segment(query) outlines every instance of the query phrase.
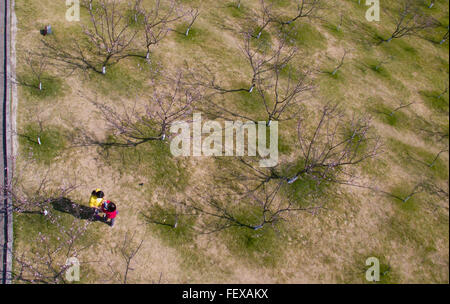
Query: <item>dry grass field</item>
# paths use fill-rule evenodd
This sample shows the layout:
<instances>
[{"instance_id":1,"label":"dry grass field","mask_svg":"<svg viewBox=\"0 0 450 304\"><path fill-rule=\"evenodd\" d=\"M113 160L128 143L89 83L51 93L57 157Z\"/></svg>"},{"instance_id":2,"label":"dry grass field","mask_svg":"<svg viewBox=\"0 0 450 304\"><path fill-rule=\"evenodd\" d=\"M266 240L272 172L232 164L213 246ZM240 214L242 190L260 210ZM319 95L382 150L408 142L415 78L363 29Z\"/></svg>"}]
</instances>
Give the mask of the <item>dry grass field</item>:
<instances>
[{"instance_id":1,"label":"dry grass field","mask_svg":"<svg viewBox=\"0 0 450 304\"><path fill-rule=\"evenodd\" d=\"M61 278L57 275L68 256L77 256L81 264L81 283L251 283L365 283L366 258L377 257L381 264L381 283L449 283L448 132L449 95L447 91L449 78L449 42L438 43L448 30L449 4L447 0L437 0L431 9L427 1L415 0L419 11L433 17L440 25L388 42L376 43L376 39L387 39L395 27L392 17L397 16L401 1L381 1L380 22L368 22L365 17L368 7L356 0L321 1L324 7L317 12L319 18L300 18L289 24L268 23L259 37L249 37L249 45L269 53L279 45L280 37L286 37L286 49L296 48L297 52L280 73L280 85L287 85L288 79L306 74L314 90L301 93L298 114L289 108L285 114L295 114L291 120L279 120L279 164L272 173L290 175L305 162L298 140L298 118L303 117L305 130L311 132L319 120L322 107L329 103L338 104L348 125L354 117L370 118L369 139L380 139L376 155L350 167L351 182L362 187L337 183L327 180L318 183L306 175L293 183L270 181L266 187L280 187L273 199L273 205L290 202L305 209L284 213L282 219L256 229L235 225L182 204L193 203L204 211L208 203L215 202L230 209L236 221L257 224L262 215L259 201L220 193L233 190L235 194L256 184L251 171L238 157L173 157L170 151L170 140L150 140L134 145L126 144L126 129L132 127L131 122L123 120L122 129L112 127L115 115L122 118L133 109L143 117L157 107L155 93L171 88L165 77L174 77L182 71L186 81L200 96L194 111L219 121L233 118L230 112L266 122L267 116L257 91L220 92L208 85L213 80L220 87L230 89L249 88L252 83L252 68L245 56L245 31L257 33L261 23L261 1L242 0L239 9L235 1L183 0L176 5L181 9L198 8L199 14L188 34L184 34L190 22L190 15L171 22L165 38L152 47L147 61L142 19L133 17L133 6L118 0L123 21L131 23L127 31L137 34L118 63L107 65L106 74L77 67L49 55L42 73L42 91L28 62L50 52L41 41L55 44L71 55L77 50L74 41L86 40L85 27L92 29L88 9L81 6L81 21L67 22L65 1L45 0L16 0L15 12L18 20L16 48L18 89L17 138L19 148L16 156L14 189L24 201L36 203L50 213L46 216L35 212L16 212L14 216L14 264L15 282L47 282ZM108 199L117 203L119 213L114 228L50 208L50 199L63 197L72 204L87 206L91 190L101 188ZM297 12L297 1L265 0L266 5L284 21ZM147 137L159 136L159 132L143 125L154 118L135 122ZM38 32L50 23L54 32L44 37ZM143 0L143 8L154 8L154 0ZM265 88L269 99L274 100L273 86ZM130 269L126 275L128 258L134 253ZM342 179L337 169L332 178ZM333 73L345 53L343 64ZM161 1L164 10L171 1ZM363 152L372 148L368 140ZM38 279L33 272L41 273Z\"/></svg>"}]
</instances>

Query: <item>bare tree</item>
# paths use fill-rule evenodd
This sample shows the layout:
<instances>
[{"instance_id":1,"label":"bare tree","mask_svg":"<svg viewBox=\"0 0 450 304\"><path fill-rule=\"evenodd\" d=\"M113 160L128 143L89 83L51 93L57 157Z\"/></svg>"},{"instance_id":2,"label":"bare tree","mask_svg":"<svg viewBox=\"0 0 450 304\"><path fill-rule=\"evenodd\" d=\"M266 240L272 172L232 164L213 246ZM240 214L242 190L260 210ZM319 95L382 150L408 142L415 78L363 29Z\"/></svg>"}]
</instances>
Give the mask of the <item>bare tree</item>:
<instances>
[{"instance_id":1,"label":"bare tree","mask_svg":"<svg viewBox=\"0 0 450 304\"><path fill-rule=\"evenodd\" d=\"M344 50L344 53L339 63L334 69L332 73L332 75L335 75L339 69L343 66L344 62L347 52L347 50Z\"/></svg>"},{"instance_id":2,"label":"bare tree","mask_svg":"<svg viewBox=\"0 0 450 304\"><path fill-rule=\"evenodd\" d=\"M446 30L448 31L444 34L439 43L441 45L443 44L448 40L449 36L449 29Z\"/></svg>"},{"instance_id":3,"label":"bare tree","mask_svg":"<svg viewBox=\"0 0 450 304\"><path fill-rule=\"evenodd\" d=\"M144 29L144 41L146 52L145 58L149 61L151 47L157 44L166 37L170 30L169 25L185 16L188 12L183 12L179 7L179 3L175 0L171 1L167 8L163 7L160 1L158 0L152 8L153 9L148 10L142 6L142 0L135 0L134 7L136 16L141 15L143 20L142 22Z\"/></svg>"},{"instance_id":4,"label":"bare tree","mask_svg":"<svg viewBox=\"0 0 450 304\"><path fill-rule=\"evenodd\" d=\"M279 44L273 48L269 49L265 49L259 42L253 43L251 33L244 33L244 45L240 48L251 68L252 69L251 84L249 88L231 89L226 89L212 82L210 87L222 93L241 91L247 91L252 94L258 79L262 79L264 74L272 70L277 67L280 69L284 67L288 62L292 60L298 50L294 48L286 49L286 39L281 39Z\"/></svg>"},{"instance_id":5,"label":"bare tree","mask_svg":"<svg viewBox=\"0 0 450 304\"><path fill-rule=\"evenodd\" d=\"M431 120L425 119L418 115L416 115L416 117L417 121L421 123L423 125L419 125L416 130L424 135L428 138L431 138L435 140L440 143L445 141L446 139L448 142L449 136L449 131L448 127L443 127L439 124Z\"/></svg>"},{"instance_id":6,"label":"bare tree","mask_svg":"<svg viewBox=\"0 0 450 304\"><path fill-rule=\"evenodd\" d=\"M394 39L402 38L402 37L416 34L426 29L435 27L439 24L435 19L429 16L424 15L419 9L416 5L414 0L402 0L401 4L400 9L395 11L395 15L393 15L386 9L386 13L390 15L393 19L395 24L395 28L391 35L388 39L384 39L379 42L389 42Z\"/></svg>"},{"instance_id":7,"label":"bare tree","mask_svg":"<svg viewBox=\"0 0 450 304\"><path fill-rule=\"evenodd\" d=\"M310 19L319 17L319 12L325 8L325 1L321 0L297 0L297 9L295 15L287 20L281 20L284 18L278 17L275 18L278 23L282 25L286 25L291 24L296 21L302 18L306 18Z\"/></svg>"},{"instance_id":8,"label":"bare tree","mask_svg":"<svg viewBox=\"0 0 450 304\"><path fill-rule=\"evenodd\" d=\"M3 186L3 196L8 196L12 204L11 209L14 212L19 213L38 214L47 215L52 207L52 202L62 199L66 197L79 186L73 182L63 184L58 187L51 187L51 183L49 179L50 167L42 176L37 187L32 188L28 186L25 186L19 183L20 178L16 177L11 180L10 184Z\"/></svg>"},{"instance_id":9,"label":"bare tree","mask_svg":"<svg viewBox=\"0 0 450 304\"><path fill-rule=\"evenodd\" d=\"M250 88L244 88L226 89L221 85L216 83L214 77L209 77L212 81L205 83L202 79L198 80L201 85L212 89L221 94L236 92L247 92L252 95L256 90L257 99L265 109L268 124L275 120L281 121L291 119L298 114L301 105L307 96L308 92L312 91L314 87L311 75L311 70L296 71L288 67L288 63L297 55L297 49L292 47L288 47L286 37L282 35L275 46L270 49L264 49L258 43L254 46L252 39L251 34L247 33L245 37L245 41L242 51L246 58L252 70L252 76ZM225 107L219 102L210 99L209 104L210 108L205 110L219 117L238 117L247 119L256 122L257 118L234 112L230 109Z\"/></svg>"},{"instance_id":10,"label":"bare tree","mask_svg":"<svg viewBox=\"0 0 450 304\"><path fill-rule=\"evenodd\" d=\"M107 125L114 136L115 140L104 142L99 140L85 132L80 134L83 137L74 139L78 145L99 145L105 147L111 146L128 147L133 147L150 141L159 140L165 140L169 135L169 128L172 123L187 117L192 114L196 104L203 98L203 92L197 85L188 83L186 75L188 72L179 70L173 77L169 75L160 79L153 79L151 86L153 93L147 104L143 106L139 106L135 103L132 107L124 104L122 112L107 105L91 99L90 100L102 113Z\"/></svg>"},{"instance_id":11,"label":"bare tree","mask_svg":"<svg viewBox=\"0 0 450 304\"><path fill-rule=\"evenodd\" d=\"M124 240L120 249L120 252L125 264L125 270L123 276L123 284L127 284L128 280L128 273L134 269L130 266L132 261L140 250L142 246L144 241L143 239L136 245L134 245L134 240L136 232L135 230L131 236L130 238L129 233L128 231L125 235Z\"/></svg>"},{"instance_id":12,"label":"bare tree","mask_svg":"<svg viewBox=\"0 0 450 304\"><path fill-rule=\"evenodd\" d=\"M345 48L342 56L337 65L333 70L331 73L327 71L321 71L322 73L326 73L330 74L334 76L344 64L345 59L348 53L348 52Z\"/></svg>"},{"instance_id":13,"label":"bare tree","mask_svg":"<svg viewBox=\"0 0 450 304\"><path fill-rule=\"evenodd\" d=\"M70 283L66 277L66 271L72 266L71 259L77 258L78 266L85 263L79 261L80 253L92 245L82 240L86 232L90 222L86 221L81 223L74 219L70 225L65 224L61 224L61 218L57 215L47 216L47 220L56 226L57 235L49 235L39 232L31 251L13 255L15 266L12 272L12 280L23 283L42 283L49 284Z\"/></svg>"},{"instance_id":14,"label":"bare tree","mask_svg":"<svg viewBox=\"0 0 450 304\"><path fill-rule=\"evenodd\" d=\"M265 1L264 0L260 0L260 9L257 15L254 16L250 19L253 19L253 22L257 25L256 29L251 30L246 32L251 33L251 37L258 39L261 37L262 33L270 23L274 22L275 20L273 19L271 6L266 5Z\"/></svg>"},{"instance_id":15,"label":"bare tree","mask_svg":"<svg viewBox=\"0 0 450 304\"><path fill-rule=\"evenodd\" d=\"M448 86L446 85L444 90L437 96L437 99L441 99L444 95L448 93Z\"/></svg>"},{"instance_id":16,"label":"bare tree","mask_svg":"<svg viewBox=\"0 0 450 304\"><path fill-rule=\"evenodd\" d=\"M62 200L66 200L67 205L72 203L65 197L78 187L75 183L69 183L58 186L54 186L49 179L49 171L47 171L37 187L24 186L18 182L17 178L3 189L3 195L9 196L12 203L11 210L18 214L31 214L42 217L48 223L47 225L54 227L54 231L50 234L43 232L39 232L36 237L30 250L22 253L15 252L13 256L14 266L12 273L12 280L22 283L45 283L49 284L68 283L66 276L66 270L73 265L67 261L71 258L80 258L81 252L92 245L83 238L91 222L92 221L81 221L75 217L68 223L67 218L62 219L62 213L54 207L54 203Z\"/></svg>"},{"instance_id":17,"label":"bare tree","mask_svg":"<svg viewBox=\"0 0 450 304\"><path fill-rule=\"evenodd\" d=\"M300 119L298 125L298 139L303 161L302 167L291 177L287 179L288 183L293 183L299 178L306 175L318 179L340 183L348 183L352 177L352 173L348 169L353 167L366 160L375 157L380 149L380 141L378 137L371 137L371 131L370 118L366 117L354 117L350 122L344 121L344 116L336 104L327 104L321 111L319 122L312 133L308 135L306 131L305 119Z\"/></svg>"},{"instance_id":18,"label":"bare tree","mask_svg":"<svg viewBox=\"0 0 450 304\"><path fill-rule=\"evenodd\" d=\"M31 78L24 75L18 75L16 78L16 83L20 85L27 86L42 91L43 87L44 75L49 65L49 61L47 57L41 53L37 52L36 53L28 51L26 51L24 56L22 56L22 60L25 62L25 66L30 74L31 74Z\"/></svg>"},{"instance_id":19,"label":"bare tree","mask_svg":"<svg viewBox=\"0 0 450 304\"><path fill-rule=\"evenodd\" d=\"M406 152L406 154L408 157L408 158L420 163L430 168L432 168L436 163L442 153L448 152L448 150L446 147L445 149L441 149L433 158L431 161L423 161L413 156L408 152Z\"/></svg>"},{"instance_id":20,"label":"bare tree","mask_svg":"<svg viewBox=\"0 0 450 304\"><path fill-rule=\"evenodd\" d=\"M291 119L298 115L301 103L304 101L304 94L310 91L314 88L310 78L311 71L302 72L298 72L294 76L292 71L289 71L287 82L283 82L280 75L286 63L286 58L282 58L279 52L275 59L273 69L269 72L269 76L263 78L261 74L257 75L257 91L264 105L267 116L267 124L269 125L274 120L278 121Z\"/></svg>"},{"instance_id":21,"label":"bare tree","mask_svg":"<svg viewBox=\"0 0 450 304\"><path fill-rule=\"evenodd\" d=\"M298 130L299 149L301 161L289 162L284 162L273 168L260 168L253 164L254 159L248 159L240 158L239 165L233 164L230 169L223 169L215 184L224 186L208 187L209 191L205 192L198 189L180 204L187 208L185 212L201 216L201 231L208 233L214 232L233 227L240 227L257 230L269 225L275 228L278 222L287 220L295 212L308 212L314 214L324 208L323 201L323 195L320 185L330 183L359 186L355 170L360 163L377 155L380 149L379 138L371 135L370 119L366 117L353 117L351 121L344 120L344 115L337 105L327 104L321 111L318 124L313 127L303 118L299 119ZM278 195L289 193L290 185L296 182L304 182L311 183L311 188L306 187L301 195L303 201L300 205L297 198L290 195Z\"/></svg>"},{"instance_id":22,"label":"bare tree","mask_svg":"<svg viewBox=\"0 0 450 304\"><path fill-rule=\"evenodd\" d=\"M283 184L281 181L274 181L271 183L265 183L255 189L251 189L249 185L243 184L243 189L238 190L233 187L223 187L211 186L211 191L206 192L198 189L194 190L194 194L179 203L184 209L184 213L196 216L200 219L197 227L200 233L213 233L225 230L234 227L243 228L253 230L259 230L268 226L275 229L280 222L287 221L292 213L299 212L306 212L314 214L324 207L320 204L315 204L311 201L310 203L301 205L292 198L285 198L278 195ZM305 197L311 195L311 193L305 193Z\"/></svg>"},{"instance_id":23,"label":"bare tree","mask_svg":"<svg viewBox=\"0 0 450 304\"><path fill-rule=\"evenodd\" d=\"M388 196L398 200L402 202L402 203L406 203L407 202L414 196L425 191L424 184L424 182L419 182L409 191L404 195L399 195L384 191L378 191Z\"/></svg>"},{"instance_id":24,"label":"bare tree","mask_svg":"<svg viewBox=\"0 0 450 304\"><path fill-rule=\"evenodd\" d=\"M395 58L392 56L390 56L385 59L378 60L376 64L375 65L374 67L373 65L373 69L375 69L375 71L381 71L379 70L383 67L382 66L392 61Z\"/></svg>"},{"instance_id":25,"label":"bare tree","mask_svg":"<svg viewBox=\"0 0 450 304\"><path fill-rule=\"evenodd\" d=\"M187 27L185 34L185 36L188 36L191 29L193 25L197 19L200 14L200 13L199 9L193 9L189 11L190 21Z\"/></svg>"},{"instance_id":26,"label":"bare tree","mask_svg":"<svg viewBox=\"0 0 450 304\"><path fill-rule=\"evenodd\" d=\"M106 74L106 68L108 65L116 63L127 56L127 50L129 49L130 45L137 33L137 31L130 31L130 26L129 22L125 17L121 10L120 5L116 0L109 1L103 0L99 0L98 7L94 9L95 8L89 7L89 12L91 19L92 29L85 27L84 32L95 47L98 53L103 59L101 64L102 68L102 74Z\"/></svg>"},{"instance_id":27,"label":"bare tree","mask_svg":"<svg viewBox=\"0 0 450 304\"><path fill-rule=\"evenodd\" d=\"M401 102L400 105L395 108L391 111L390 112L382 111L378 111L378 110L375 112L391 117L398 111L402 109L410 106L414 104L414 102L409 103L405 103Z\"/></svg>"},{"instance_id":28,"label":"bare tree","mask_svg":"<svg viewBox=\"0 0 450 304\"><path fill-rule=\"evenodd\" d=\"M97 0L94 6L92 0L85 3L90 15L90 26L83 26L83 38L71 37L69 42L63 43L55 37L41 40L45 50L45 55L68 66L73 70L78 68L84 70L91 70L101 74L105 74L107 67L115 64L128 56L133 41L138 31L130 29L130 24L123 12L120 2L117 1Z\"/></svg>"},{"instance_id":29,"label":"bare tree","mask_svg":"<svg viewBox=\"0 0 450 304\"><path fill-rule=\"evenodd\" d=\"M298 124L298 137L300 157L294 163L286 162L271 168L258 168L249 161L242 161L249 175L239 182L257 181L254 190L269 182L278 181L283 183L292 184L300 180L315 181L319 184L324 183L332 183L365 187L354 181L360 178L355 174L355 170L360 163L377 156L381 149L380 138L372 135L371 118L366 116L354 117L348 122L337 104L329 103L323 107L320 113L319 122L315 126L306 122L311 119L310 115L308 120L301 117Z\"/></svg>"},{"instance_id":30,"label":"bare tree","mask_svg":"<svg viewBox=\"0 0 450 304\"><path fill-rule=\"evenodd\" d=\"M287 19L280 13L274 11L271 5L267 5L264 0L260 0L260 8L258 13L252 18L253 22L257 24L257 32L253 33L252 37L259 39L263 31L272 23L277 24L282 26L289 25L295 22L300 19L305 18L311 19L312 18L319 18L319 11L325 8L325 2L322 0L297 0L297 8L294 16L288 17Z\"/></svg>"}]
</instances>

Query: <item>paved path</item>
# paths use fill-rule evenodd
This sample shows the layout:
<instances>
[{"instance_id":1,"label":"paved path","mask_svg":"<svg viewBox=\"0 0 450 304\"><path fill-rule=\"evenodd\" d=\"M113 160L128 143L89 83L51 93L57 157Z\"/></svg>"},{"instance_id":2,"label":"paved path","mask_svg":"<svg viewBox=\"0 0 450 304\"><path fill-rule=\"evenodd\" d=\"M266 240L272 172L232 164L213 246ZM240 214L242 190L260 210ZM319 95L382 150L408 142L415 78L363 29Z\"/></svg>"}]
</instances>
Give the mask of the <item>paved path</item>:
<instances>
[{"instance_id":1,"label":"paved path","mask_svg":"<svg viewBox=\"0 0 450 304\"><path fill-rule=\"evenodd\" d=\"M0 93L2 104L2 114L0 117L0 129L2 136L0 143L0 178L2 187L0 191L4 191L4 186L8 178L7 171L4 169L8 167L7 155L10 148L8 138L9 134L8 130L10 126L7 117L9 117L9 103L8 72L8 56L9 21L8 10L9 0L4 0L0 5L0 86ZM12 240L12 216L8 207L8 201L2 192L0 206L0 256L1 284L10 283L11 260L10 247Z\"/></svg>"}]
</instances>

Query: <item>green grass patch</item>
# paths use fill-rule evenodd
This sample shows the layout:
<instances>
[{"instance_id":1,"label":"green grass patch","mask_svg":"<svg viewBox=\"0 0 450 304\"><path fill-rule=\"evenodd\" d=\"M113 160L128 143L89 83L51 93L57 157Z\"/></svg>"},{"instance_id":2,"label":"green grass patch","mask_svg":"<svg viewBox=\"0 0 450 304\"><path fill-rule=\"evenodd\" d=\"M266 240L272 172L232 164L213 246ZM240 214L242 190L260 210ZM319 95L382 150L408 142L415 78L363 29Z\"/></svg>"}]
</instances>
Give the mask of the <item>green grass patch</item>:
<instances>
[{"instance_id":1,"label":"green grass patch","mask_svg":"<svg viewBox=\"0 0 450 304\"><path fill-rule=\"evenodd\" d=\"M48 165L62 152L66 145L66 138L61 134L61 129L54 126L49 126L41 128L36 124L29 124L24 127L23 132L19 134L19 142L23 155L30 155L34 159ZM40 139L41 144L38 143Z\"/></svg>"},{"instance_id":2,"label":"green grass patch","mask_svg":"<svg viewBox=\"0 0 450 304\"><path fill-rule=\"evenodd\" d=\"M14 213L14 254L25 253L26 259L31 263L39 253L45 260L47 252L55 249L61 245L63 249L58 253L57 251L52 255L54 265L58 264L63 265L67 257L65 255L69 247L61 244L70 239L68 235L62 232L72 230L83 229L84 222L75 218L71 215L48 208L49 213L57 222L50 221L48 217L40 214L22 214ZM73 249L88 248L95 248L100 239L102 237L101 233L95 225L90 225L87 229L76 241ZM82 264L79 271L86 274L80 276L80 281L75 283L88 283L94 274L89 264ZM48 272L43 265L35 264L36 269L41 269ZM40 235L45 236L48 240L43 243L39 241ZM82 255L79 258L81 263L90 261L85 261L83 257L83 251L77 253ZM15 261L13 261L13 271L19 267ZM26 247L33 243L31 248Z\"/></svg>"},{"instance_id":3,"label":"green grass patch","mask_svg":"<svg viewBox=\"0 0 450 304\"><path fill-rule=\"evenodd\" d=\"M403 168L406 168L415 173L420 173L422 176L427 173L432 175L436 178L443 179L443 180L448 179L448 165L444 162L442 153L432 166L430 166L437 154L431 153L431 152L421 148L412 146L402 143L402 142L392 138L391 138L386 141L391 151L397 155L397 158Z\"/></svg>"},{"instance_id":4,"label":"green grass patch","mask_svg":"<svg viewBox=\"0 0 450 304\"><path fill-rule=\"evenodd\" d=\"M281 190L285 197L292 199L297 203L299 207L305 207L309 205L315 197L326 197L327 191L329 184L325 181L318 182L318 181L307 175L301 175L296 181L291 184L284 183ZM283 176L293 177L298 172L303 169L304 165L304 160L299 160L295 165L288 168L283 168L281 174Z\"/></svg>"},{"instance_id":5,"label":"green grass patch","mask_svg":"<svg viewBox=\"0 0 450 304\"><path fill-rule=\"evenodd\" d=\"M368 64L369 69L377 75L385 78L390 79L390 74L386 68L379 63L377 62L375 63L373 62Z\"/></svg>"},{"instance_id":6,"label":"green grass patch","mask_svg":"<svg viewBox=\"0 0 450 304\"><path fill-rule=\"evenodd\" d=\"M345 36L345 33L341 26L339 29L338 24L325 23L323 26L325 29L335 37L341 39Z\"/></svg>"},{"instance_id":7,"label":"green grass patch","mask_svg":"<svg viewBox=\"0 0 450 304\"><path fill-rule=\"evenodd\" d=\"M255 87L252 93L245 91L240 91L235 94L233 100L238 109L245 112L245 113L252 114L252 118L255 114L260 116L261 118L264 117L265 109L264 104L259 94ZM242 85L238 87L245 87L249 85L244 84L240 84Z\"/></svg>"},{"instance_id":8,"label":"green grass patch","mask_svg":"<svg viewBox=\"0 0 450 304\"><path fill-rule=\"evenodd\" d=\"M142 14L138 13L133 9L127 9L125 13L125 17L129 24L130 28L137 29L143 29L144 27L144 17Z\"/></svg>"},{"instance_id":9,"label":"green grass patch","mask_svg":"<svg viewBox=\"0 0 450 304\"><path fill-rule=\"evenodd\" d=\"M158 205L154 205L142 214L144 220L148 223L151 230L156 232L159 237L169 245L175 247L188 244L193 242L195 237L193 227L196 221L195 217L181 214L174 208L165 208Z\"/></svg>"},{"instance_id":10,"label":"green grass patch","mask_svg":"<svg viewBox=\"0 0 450 304\"><path fill-rule=\"evenodd\" d=\"M448 113L449 109L449 102L448 93L442 94L442 92L434 91L421 91L419 92L425 102L426 105L431 109L437 112L444 113Z\"/></svg>"},{"instance_id":11,"label":"green grass patch","mask_svg":"<svg viewBox=\"0 0 450 304\"><path fill-rule=\"evenodd\" d=\"M194 25L189 31L188 35L186 37L186 33L189 24L183 23L176 26L175 31L175 41L179 43L190 44L201 44L207 41L208 36L208 32L205 30L196 26L194 23Z\"/></svg>"},{"instance_id":12,"label":"green grass patch","mask_svg":"<svg viewBox=\"0 0 450 304\"><path fill-rule=\"evenodd\" d=\"M294 23L292 24L283 26L281 29L290 44L303 48L305 48L310 51L316 49L326 49L327 44L324 36L314 27L308 23Z\"/></svg>"},{"instance_id":13,"label":"green grass patch","mask_svg":"<svg viewBox=\"0 0 450 304\"><path fill-rule=\"evenodd\" d=\"M279 138L278 143L278 150L280 154L286 154L286 155L293 151L292 146L293 148L293 144L291 139L286 136L282 136L282 134ZM269 138L268 136L267 138Z\"/></svg>"},{"instance_id":14,"label":"green grass patch","mask_svg":"<svg viewBox=\"0 0 450 304\"><path fill-rule=\"evenodd\" d=\"M420 54L418 50L412 46L405 40L407 38L401 38L399 39L395 39L390 42L383 42L380 46L386 55L390 55L395 56L396 60L400 60L408 64L409 69L413 69L416 71L422 71L424 67L420 64L421 62Z\"/></svg>"},{"instance_id":15,"label":"green grass patch","mask_svg":"<svg viewBox=\"0 0 450 304\"><path fill-rule=\"evenodd\" d=\"M398 110L394 112L395 108L392 108L380 103L374 106L373 105L373 110L376 114L377 118L382 122L391 126L398 128L406 128L410 126L409 123L408 117L403 111L407 110L405 108L401 109Z\"/></svg>"},{"instance_id":16,"label":"green grass patch","mask_svg":"<svg viewBox=\"0 0 450 304\"><path fill-rule=\"evenodd\" d=\"M251 39L251 43L253 47L258 49L263 52L267 52L271 48L272 44L272 38L270 34L267 30L263 30L261 31L260 27L255 27L253 30L253 35L256 36Z\"/></svg>"},{"instance_id":17,"label":"green grass patch","mask_svg":"<svg viewBox=\"0 0 450 304\"><path fill-rule=\"evenodd\" d=\"M249 9L247 7L245 3L241 3L239 8L237 7L237 3L231 2L226 5L226 12L235 18L241 18L245 17L248 13Z\"/></svg>"},{"instance_id":18,"label":"green grass patch","mask_svg":"<svg viewBox=\"0 0 450 304\"><path fill-rule=\"evenodd\" d=\"M273 268L282 260L283 254L283 240L271 226L265 226L258 230L253 230L248 228L238 227L233 227L225 231L223 236L225 240L227 247L233 255L234 255L249 262L249 263L258 267Z\"/></svg>"},{"instance_id":19,"label":"green grass patch","mask_svg":"<svg viewBox=\"0 0 450 304\"><path fill-rule=\"evenodd\" d=\"M33 98L39 99L43 99L59 97L63 96L66 89L67 88L64 84L64 82L61 78L52 76L48 74L43 75L41 80L42 86L42 90L39 89L39 80L35 77L30 74L26 74L20 76L20 82L23 83L22 87L27 95Z\"/></svg>"},{"instance_id":20,"label":"green grass patch","mask_svg":"<svg viewBox=\"0 0 450 304\"><path fill-rule=\"evenodd\" d=\"M173 158L170 151L170 147L167 142L157 141L144 143L135 147L116 147L112 146L104 150L102 154L107 165L114 167L122 174L131 174L136 178L140 177L149 180L149 185L144 187L152 187L161 186L170 191L183 191L188 183L189 175L182 158ZM115 142L112 137L108 142Z\"/></svg>"},{"instance_id":21,"label":"green grass patch","mask_svg":"<svg viewBox=\"0 0 450 304\"><path fill-rule=\"evenodd\" d=\"M132 73L129 68L124 65L120 64L115 64L115 65L108 67L105 75L100 74L94 72L90 74L91 78L86 81L86 85L93 87L94 90L106 96L118 96L132 96L137 91L143 87L142 80L141 78L137 77L137 73Z\"/></svg>"},{"instance_id":22,"label":"green grass patch","mask_svg":"<svg viewBox=\"0 0 450 304\"><path fill-rule=\"evenodd\" d=\"M56 245L60 243L58 236L61 240L62 233L62 229L69 231L71 227L80 227L84 225L84 221L78 219L69 214L54 210L51 208L47 208L50 216L57 218L57 224L49 220L49 216L44 216L40 214L14 213L14 224L15 226L14 233L22 242L29 243L34 243L40 234L50 237L50 243ZM92 224L81 237L80 240L81 244L92 243L98 240L102 234Z\"/></svg>"},{"instance_id":23,"label":"green grass patch","mask_svg":"<svg viewBox=\"0 0 450 304\"><path fill-rule=\"evenodd\" d=\"M287 0L268 0L267 2L276 7L278 6L279 7L287 7L291 5L292 3L291 1Z\"/></svg>"},{"instance_id":24,"label":"green grass patch","mask_svg":"<svg viewBox=\"0 0 450 304\"><path fill-rule=\"evenodd\" d=\"M414 189L414 185L405 184L401 184L394 187L390 190L390 193L399 198L390 197L397 207L404 211L413 212L419 210L418 205L421 202L417 199L419 194L411 195Z\"/></svg>"}]
</instances>

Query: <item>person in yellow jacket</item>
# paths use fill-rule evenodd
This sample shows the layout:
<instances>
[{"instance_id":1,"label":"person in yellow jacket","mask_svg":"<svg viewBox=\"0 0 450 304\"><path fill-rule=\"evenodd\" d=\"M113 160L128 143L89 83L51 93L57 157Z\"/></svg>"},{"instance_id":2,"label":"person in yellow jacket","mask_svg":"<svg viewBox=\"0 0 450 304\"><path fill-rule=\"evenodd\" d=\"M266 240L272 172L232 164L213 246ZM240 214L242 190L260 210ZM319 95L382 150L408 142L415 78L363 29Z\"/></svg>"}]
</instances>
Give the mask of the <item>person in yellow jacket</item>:
<instances>
[{"instance_id":1,"label":"person in yellow jacket","mask_svg":"<svg viewBox=\"0 0 450 304\"><path fill-rule=\"evenodd\" d=\"M89 202L89 206L92 208L94 208L94 213L97 215L101 207L103 202L104 194L100 189L94 189L96 190L92 191Z\"/></svg>"}]
</instances>

